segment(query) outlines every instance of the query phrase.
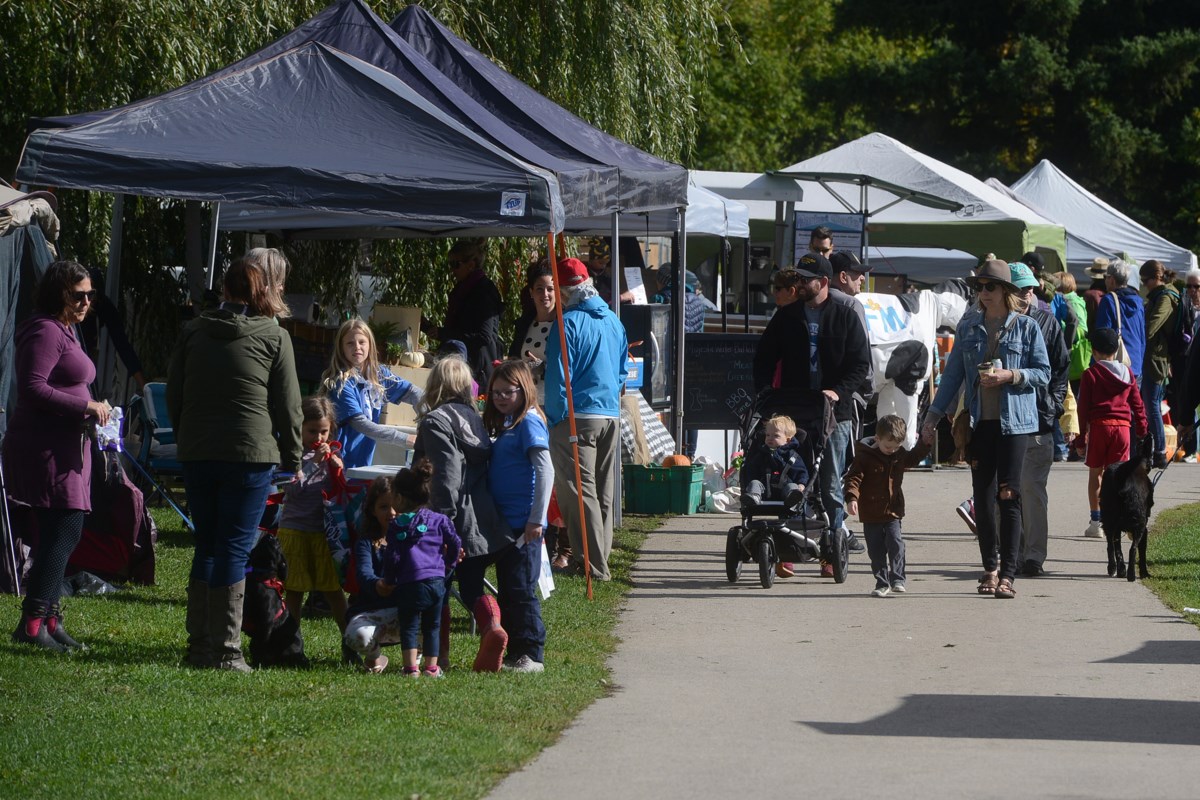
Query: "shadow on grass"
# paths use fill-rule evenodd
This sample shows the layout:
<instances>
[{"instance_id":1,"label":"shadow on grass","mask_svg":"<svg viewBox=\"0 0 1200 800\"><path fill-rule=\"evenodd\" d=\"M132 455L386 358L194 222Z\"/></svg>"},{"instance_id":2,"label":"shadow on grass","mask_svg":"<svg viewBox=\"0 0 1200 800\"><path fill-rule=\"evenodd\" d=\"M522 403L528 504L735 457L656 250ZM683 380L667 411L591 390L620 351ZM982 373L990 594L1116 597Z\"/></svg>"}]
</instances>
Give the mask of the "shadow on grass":
<instances>
[{"instance_id":1,"label":"shadow on grass","mask_svg":"<svg viewBox=\"0 0 1200 800\"><path fill-rule=\"evenodd\" d=\"M1160 744L1200 745L1200 727L1194 723L1200 711L1200 703L1188 701L1148 700L1107 698L970 695L909 695L900 707L873 719L858 723L803 721L798 723L830 735L912 737L963 739L1040 740Z\"/></svg>"}]
</instances>

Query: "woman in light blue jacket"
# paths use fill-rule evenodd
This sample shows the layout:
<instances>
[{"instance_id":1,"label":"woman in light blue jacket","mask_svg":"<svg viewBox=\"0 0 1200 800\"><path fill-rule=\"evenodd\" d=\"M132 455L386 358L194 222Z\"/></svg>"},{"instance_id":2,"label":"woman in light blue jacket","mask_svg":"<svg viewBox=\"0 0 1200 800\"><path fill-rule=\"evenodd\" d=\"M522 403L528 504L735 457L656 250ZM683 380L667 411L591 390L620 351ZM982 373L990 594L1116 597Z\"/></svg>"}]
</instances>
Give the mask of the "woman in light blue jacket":
<instances>
[{"instance_id":1,"label":"woman in light blue jacket","mask_svg":"<svg viewBox=\"0 0 1200 800\"><path fill-rule=\"evenodd\" d=\"M972 431L968 454L972 469L976 523L984 573L976 590L1000 598L1015 598L1013 586L1022 531L1020 473L1029 438L1038 428L1036 389L1048 385L1050 370L1045 342L1035 321L1020 312L1020 302L1008 263L989 258L970 279L978 293L977 304L963 316L934 401L925 420L921 437L932 443L938 421L952 410L963 387ZM996 503L999 507L999 532L996 528Z\"/></svg>"}]
</instances>

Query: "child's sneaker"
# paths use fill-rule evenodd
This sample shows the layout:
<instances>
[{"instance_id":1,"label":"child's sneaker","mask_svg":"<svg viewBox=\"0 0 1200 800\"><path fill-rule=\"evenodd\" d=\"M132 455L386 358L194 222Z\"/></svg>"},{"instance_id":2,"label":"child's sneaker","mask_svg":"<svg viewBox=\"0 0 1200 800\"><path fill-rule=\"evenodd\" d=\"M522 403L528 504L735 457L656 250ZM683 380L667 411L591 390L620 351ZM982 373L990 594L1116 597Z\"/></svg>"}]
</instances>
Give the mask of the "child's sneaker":
<instances>
[{"instance_id":1,"label":"child's sneaker","mask_svg":"<svg viewBox=\"0 0 1200 800\"><path fill-rule=\"evenodd\" d=\"M503 670L511 672L532 674L533 673L542 673L544 670L544 663L536 661L527 655L523 655L514 660L505 660L503 664Z\"/></svg>"},{"instance_id":2,"label":"child's sneaker","mask_svg":"<svg viewBox=\"0 0 1200 800\"><path fill-rule=\"evenodd\" d=\"M973 535L978 536L977 526L975 520L975 512L973 498L969 498L957 506L956 510L958 514L967 525Z\"/></svg>"},{"instance_id":3,"label":"child's sneaker","mask_svg":"<svg viewBox=\"0 0 1200 800\"><path fill-rule=\"evenodd\" d=\"M444 678L444 673L440 666L435 665L431 667L426 667L422 669L421 674L423 677L438 678Z\"/></svg>"},{"instance_id":4,"label":"child's sneaker","mask_svg":"<svg viewBox=\"0 0 1200 800\"><path fill-rule=\"evenodd\" d=\"M1089 524L1084 533L1084 536L1088 538L1103 538L1102 526L1100 520L1090 520Z\"/></svg>"},{"instance_id":5,"label":"child's sneaker","mask_svg":"<svg viewBox=\"0 0 1200 800\"><path fill-rule=\"evenodd\" d=\"M885 597L889 594L891 588L887 585L879 585L871 592L871 596L880 598Z\"/></svg>"},{"instance_id":6,"label":"child's sneaker","mask_svg":"<svg viewBox=\"0 0 1200 800\"><path fill-rule=\"evenodd\" d=\"M782 578L789 578L795 576L794 563L790 562L777 562L775 569L777 577Z\"/></svg>"},{"instance_id":7,"label":"child's sneaker","mask_svg":"<svg viewBox=\"0 0 1200 800\"><path fill-rule=\"evenodd\" d=\"M906 588L905 583L901 581L896 581L891 586L891 591L895 593L902 594L906 592Z\"/></svg>"},{"instance_id":8,"label":"child's sneaker","mask_svg":"<svg viewBox=\"0 0 1200 800\"><path fill-rule=\"evenodd\" d=\"M406 666L402 668L402 676L408 678L419 678L421 673L419 667L415 666Z\"/></svg>"},{"instance_id":9,"label":"child's sneaker","mask_svg":"<svg viewBox=\"0 0 1200 800\"><path fill-rule=\"evenodd\" d=\"M824 578L830 578L834 577L834 572L832 563L822 560L820 563L820 576Z\"/></svg>"}]
</instances>

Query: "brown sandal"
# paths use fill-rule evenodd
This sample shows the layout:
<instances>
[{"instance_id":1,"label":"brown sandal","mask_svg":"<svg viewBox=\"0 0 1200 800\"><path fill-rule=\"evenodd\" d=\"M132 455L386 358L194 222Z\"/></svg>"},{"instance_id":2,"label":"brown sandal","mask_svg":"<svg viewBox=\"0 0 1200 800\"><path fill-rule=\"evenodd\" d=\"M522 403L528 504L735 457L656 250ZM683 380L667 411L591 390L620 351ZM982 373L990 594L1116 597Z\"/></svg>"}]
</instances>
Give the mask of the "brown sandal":
<instances>
[{"instance_id":1,"label":"brown sandal","mask_svg":"<svg viewBox=\"0 0 1200 800\"><path fill-rule=\"evenodd\" d=\"M1015 589L1013 588L1012 579L1008 578L1002 578L994 591L994 596L998 599L1013 599L1016 595Z\"/></svg>"},{"instance_id":2,"label":"brown sandal","mask_svg":"<svg viewBox=\"0 0 1200 800\"><path fill-rule=\"evenodd\" d=\"M977 592L982 595L994 595L998 585L998 571L992 571L990 572L985 572L982 577L977 588Z\"/></svg>"}]
</instances>

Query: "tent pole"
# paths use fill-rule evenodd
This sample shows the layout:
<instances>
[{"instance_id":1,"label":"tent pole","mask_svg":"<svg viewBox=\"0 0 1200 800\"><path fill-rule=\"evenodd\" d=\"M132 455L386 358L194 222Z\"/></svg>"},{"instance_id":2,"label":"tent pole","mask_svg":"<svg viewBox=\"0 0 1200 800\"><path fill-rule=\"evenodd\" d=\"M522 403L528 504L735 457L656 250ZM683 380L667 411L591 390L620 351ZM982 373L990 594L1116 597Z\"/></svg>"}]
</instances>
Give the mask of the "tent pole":
<instances>
[{"instance_id":1,"label":"tent pole","mask_svg":"<svg viewBox=\"0 0 1200 800\"><path fill-rule=\"evenodd\" d=\"M209 248L209 254L207 276L207 287L211 292L214 284L217 243L220 215L220 202L214 202L212 205L212 215Z\"/></svg>"},{"instance_id":2,"label":"tent pole","mask_svg":"<svg viewBox=\"0 0 1200 800\"><path fill-rule=\"evenodd\" d=\"M555 285L558 300L555 305L555 312L560 346L568 415L569 439L572 447L575 482L576 487L581 487L582 483L577 431L566 339L563 320L561 287L558 286L558 262L553 233L548 233L548 254L552 269L552 279ZM578 510L580 519L584 569L586 584L586 595L589 600L593 599L593 593L586 517L582 490L577 495Z\"/></svg>"},{"instance_id":3,"label":"tent pole","mask_svg":"<svg viewBox=\"0 0 1200 800\"><path fill-rule=\"evenodd\" d=\"M110 241L104 295L120 310L120 270L123 234L123 220L124 194L116 194L114 199L110 230ZM115 350L111 344L111 339L106 326L101 325L98 344L99 352L99 367L96 381L98 400L104 399L112 389L113 374L115 369Z\"/></svg>"},{"instance_id":4,"label":"tent pole","mask_svg":"<svg viewBox=\"0 0 1200 800\"><path fill-rule=\"evenodd\" d=\"M743 303L744 333L750 333L750 279L751 257L751 237L748 235L744 241L743 246L743 292L744 296Z\"/></svg>"},{"instance_id":5,"label":"tent pole","mask_svg":"<svg viewBox=\"0 0 1200 800\"><path fill-rule=\"evenodd\" d=\"M613 211L611 217L612 239L610 269L612 288L611 297L607 298L619 319L621 315L621 278L623 266L621 262L619 239L620 234L619 211ZM623 460L619 456L614 459L611 477L613 497L619 499L613 505L614 527L619 527L622 523L622 465ZM618 440L619 438L620 417L618 412ZM647 215L647 224L649 219Z\"/></svg>"},{"instance_id":6,"label":"tent pole","mask_svg":"<svg viewBox=\"0 0 1200 800\"><path fill-rule=\"evenodd\" d=\"M675 382L672 393L672 414L673 430L676 446L675 453L682 453L684 442L683 427L684 365L686 270L687 263L686 240L686 208L679 208L679 248L672 300L674 306L675 340L674 354Z\"/></svg>"},{"instance_id":7,"label":"tent pole","mask_svg":"<svg viewBox=\"0 0 1200 800\"><path fill-rule=\"evenodd\" d=\"M720 241L719 265L722 325L722 332L728 332L728 305L725 299L729 287L728 276L728 259L727 255L729 244L727 238L723 236Z\"/></svg>"}]
</instances>

